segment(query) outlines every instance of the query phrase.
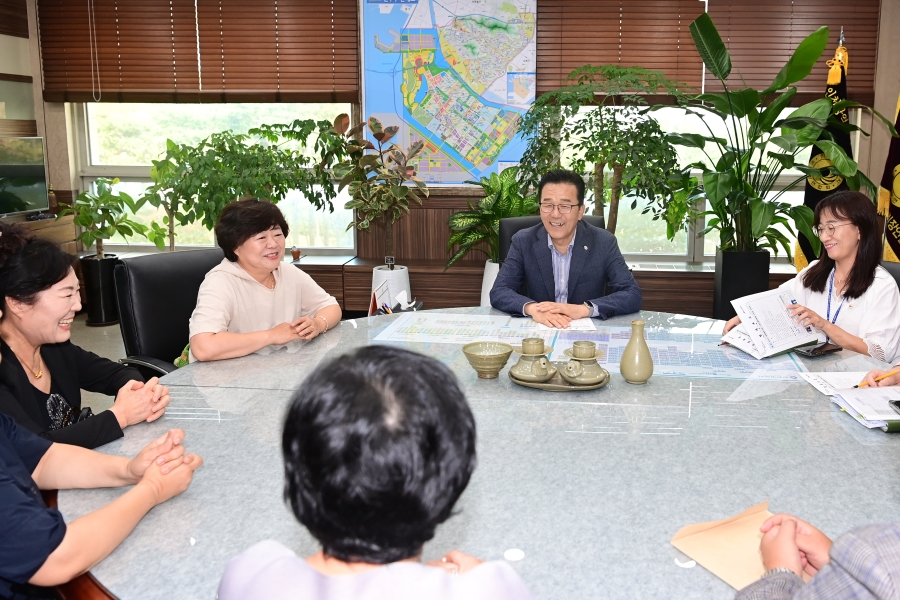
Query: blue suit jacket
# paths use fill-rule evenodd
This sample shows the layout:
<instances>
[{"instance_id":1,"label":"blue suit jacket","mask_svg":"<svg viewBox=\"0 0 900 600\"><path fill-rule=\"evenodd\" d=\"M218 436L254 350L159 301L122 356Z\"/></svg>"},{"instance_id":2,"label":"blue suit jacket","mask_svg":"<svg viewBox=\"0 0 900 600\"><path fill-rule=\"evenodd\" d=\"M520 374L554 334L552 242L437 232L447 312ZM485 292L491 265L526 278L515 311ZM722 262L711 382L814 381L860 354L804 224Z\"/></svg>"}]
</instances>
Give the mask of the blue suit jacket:
<instances>
[{"instance_id":1,"label":"blue suit jacket","mask_svg":"<svg viewBox=\"0 0 900 600\"><path fill-rule=\"evenodd\" d=\"M580 221L577 226L572 254L568 284L568 304L580 304L589 301L596 305L601 319L640 311L642 299L641 292L626 264L617 244L615 236L605 230ZM555 301L555 285L547 231L542 223L520 231L513 236L509 253L500 270L490 295L493 308L515 315L521 315L523 306L529 302ZM605 296L607 283L612 292Z\"/></svg>"}]
</instances>

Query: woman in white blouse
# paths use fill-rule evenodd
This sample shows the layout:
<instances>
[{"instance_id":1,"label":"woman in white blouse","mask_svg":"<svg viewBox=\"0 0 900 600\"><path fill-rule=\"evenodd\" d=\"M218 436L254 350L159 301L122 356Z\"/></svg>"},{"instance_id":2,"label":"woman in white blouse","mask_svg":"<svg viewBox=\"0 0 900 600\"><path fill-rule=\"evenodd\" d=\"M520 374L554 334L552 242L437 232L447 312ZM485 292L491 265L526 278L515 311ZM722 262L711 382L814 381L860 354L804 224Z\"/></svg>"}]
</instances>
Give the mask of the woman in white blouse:
<instances>
[{"instance_id":1,"label":"woman in white blouse","mask_svg":"<svg viewBox=\"0 0 900 600\"><path fill-rule=\"evenodd\" d=\"M900 293L893 277L879 265L882 254L882 242L875 208L871 200L859 192L842 191L823 198L815 209L815 232L821 240L823 248L819 258L781 287L793 291L798 305L787 307L799 324L812 326L821 332L821 338L843 347L885 362L894 362L900 355ZM726 332L741 322L736 316L725 325Z\"/></svg>"},{"instance_id":2,"label":"woman in white blouse","mask_svg":"<svg viewBox=\"0 0 900 600\"><path fill-rule=\"evenodd\" d=\"M226 257L207 274L199 290L197 305L190 319L190 360L208 361L244 356L271 345L281 345L297 340L310 340L338 324L342 312L335 298L323 290L309 275L292 265L284 265L285 238L290 230L279 208L267 201L250 198L227 204L214 227L217 241Z\"/></svg>"}]
</instances>

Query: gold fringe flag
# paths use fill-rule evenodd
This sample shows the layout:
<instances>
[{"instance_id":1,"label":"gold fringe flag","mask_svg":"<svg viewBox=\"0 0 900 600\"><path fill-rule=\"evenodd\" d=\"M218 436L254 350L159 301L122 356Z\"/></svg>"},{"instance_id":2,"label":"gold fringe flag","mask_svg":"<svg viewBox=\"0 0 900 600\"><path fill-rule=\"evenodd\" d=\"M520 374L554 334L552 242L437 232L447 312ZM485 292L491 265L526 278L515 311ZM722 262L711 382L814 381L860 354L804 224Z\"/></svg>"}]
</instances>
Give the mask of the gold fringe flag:
<instances>
[{"instance_id":1,"label":"gold fringe flag","mask_svg":"<svg viewBox=\"0 0 900 600\"><path fill-rule=\"evenodd\" d=\"M829 67L825 96L835 103L847 99L847 72L849 57L842 32L833 58L826 63ZM850 189L842 175L830 174L822 177L807 177L805 184L804 204L813 210L822 198L840 190ZM809 262L817 258L809 241L804 235L798 234L794 255L794 265L798 272L807 266ZM834 165L819 147L814 145L811 150L810 168L823 169ZM853 155L849 133L832 128L829 130L835 142L839 144L851 159ZM845 109L835 114L845 123L849 123L849 116Z\"/></svg>"},{"instance_id":2,"label":"gold fringe flag","mask_svg":"<svg viewBox=\"0 0 900 600\"><path fill-rule=\"evenodd\" d=\"M879 191L879 212L886 216L885 241L883 258L885 261L900 262L900 209L900 138L891 137L889 150ZM898 98L897 108L895 112L895 122L900 125L900 98ZM886 205L886 211L882 212L882 204Z\"/></svg>"}]
</instances>

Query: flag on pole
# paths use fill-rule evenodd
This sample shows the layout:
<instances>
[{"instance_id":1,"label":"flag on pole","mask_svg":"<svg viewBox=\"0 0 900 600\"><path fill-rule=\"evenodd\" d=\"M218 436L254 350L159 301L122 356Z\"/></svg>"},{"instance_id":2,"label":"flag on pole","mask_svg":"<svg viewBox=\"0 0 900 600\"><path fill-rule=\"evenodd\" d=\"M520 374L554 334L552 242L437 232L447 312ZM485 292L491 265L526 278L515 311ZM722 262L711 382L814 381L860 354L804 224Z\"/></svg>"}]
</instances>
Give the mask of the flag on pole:
<instances>
[{"instance_id":1,"label":"flag on pole","mask_svg":"<svg viewBox=\"0 0 900 600\"><path fill-rule=\"evenodd\" d=\"M886 217L885 240L883 259L887 261L900 262L900 219L900 138L891 137L889 150L879 192L879 212ZM900 98L898 98L897 110L895 114L895 122L900 126Z\"/></svg>"},{"instance_id":2,"label":"flag on pole","mask_svg":"<svg viewBox=\"0 0 900 600\"><path fill-rule=\"evenodd\" d=\"M847 99L847 84L848 52L844 44L843 29L834 57L826 63L829 67L825 96L835 103ZM805 185L804 204L813 210L822 198L835 192L849 188L843 176L836 173L817 178L808 176ZM794 255L794 263L798 272L807 266L809 262L818 258L814 253L811 245L804 235L798 234ZM812 145L809 166L816 169L821 169L834 165L817 145ZM831 128L826 129L832 135L835 142L840 145L849 157L853 157L851 142L849 133ZM849 124L849 117L846 108L835 114L842 121Z\"/></svg>"}]
</instances>

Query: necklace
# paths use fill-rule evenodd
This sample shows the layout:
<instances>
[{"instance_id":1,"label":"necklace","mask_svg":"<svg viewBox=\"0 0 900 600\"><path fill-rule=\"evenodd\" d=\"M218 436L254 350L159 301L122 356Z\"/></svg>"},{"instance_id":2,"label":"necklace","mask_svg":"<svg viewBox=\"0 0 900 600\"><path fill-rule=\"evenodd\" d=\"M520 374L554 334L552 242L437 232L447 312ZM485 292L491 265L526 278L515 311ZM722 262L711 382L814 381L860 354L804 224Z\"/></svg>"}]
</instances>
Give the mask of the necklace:
<instances>
[{"instance_id":1,"label":"necklace","mask_svg":"<svg viewBox=\"0 0 900 600\"><path fill-rule=\"evenodd\" d=\"M44 372L42 368L42 358L38 352L38 370L36 371L31 367L26 364L18 354L14 352L15 355L20 362L23 366L29 369L35 379L39 379L43 377Z\"/></svg>"},{"instance_id":2,"label":"necklace","mask_svg":"<svg viewBox=\"0 0 900 600\"><path fill-rule=\"evenodd\" d=\"M268 277L267 280L266 287L269 289L274 290L276 282L273 272L269 272L269 276L271 279L271 286L268 282Z\"/></svg>"}]
</instances>

